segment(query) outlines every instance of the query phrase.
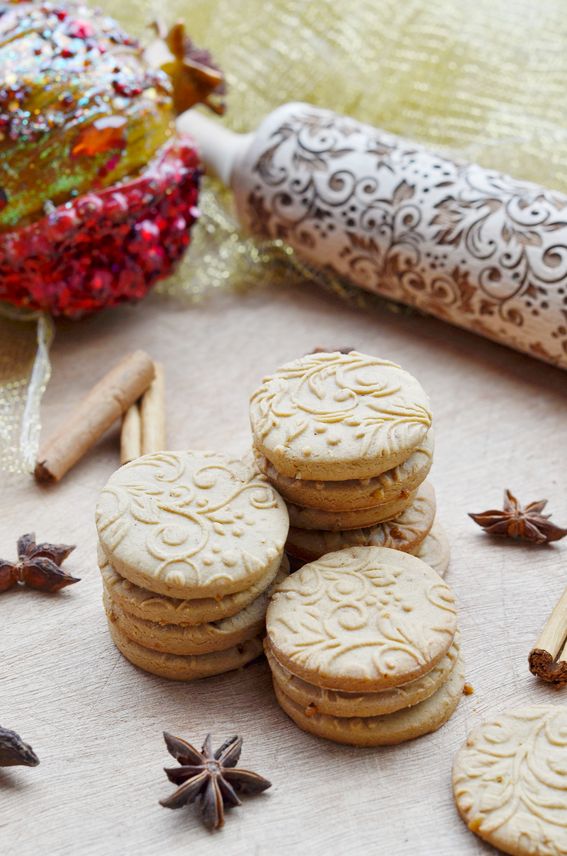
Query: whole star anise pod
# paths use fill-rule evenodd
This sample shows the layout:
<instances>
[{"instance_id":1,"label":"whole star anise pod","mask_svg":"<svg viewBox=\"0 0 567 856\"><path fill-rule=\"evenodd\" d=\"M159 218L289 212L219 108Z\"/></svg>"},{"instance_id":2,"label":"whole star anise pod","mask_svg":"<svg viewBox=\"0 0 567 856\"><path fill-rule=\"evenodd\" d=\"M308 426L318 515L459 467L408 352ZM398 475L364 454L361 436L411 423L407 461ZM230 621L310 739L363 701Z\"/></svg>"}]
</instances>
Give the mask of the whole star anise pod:
<instances>
[{"instance_id":1,"label":"whole star anise pod","mask_svg":"<svg viewBox=\"0 0 567 856\"><path fill-rule=\"evenodd\" d=\"M0 592L4 592L16 584L24 584L32 588L48 592L55 592L68 585L80 581L61 569L60 565L76 547L63 544L36 543L34 533L28 533L19 538L17 544L18 559L14 562L0 559Z\"/></svg>"},{"instance_id":2,"label":"whole star anise pod","mask_svg":"<svg viewBox=\"0 0 567 856\"><path fill-rule=\"evenodd\" d=\"M174 768L165 768L165 772L171 782L179 786L171 796L159 802L162 806L175 809L194 802L198 803L205 825L210 829L217 829L224 824L224 807L230 807L242 804L237 793L259 793L271 787L271 782L259 775L247 770L236 768L241 752L243 741L241 737L234 736L225 741L220 748L213 752L210 733L206 738L200 752L187 741L164 732L164 737L168 751L182 766Z\"/></svg>"},{"instance_id":3,"label":"whole star anise pod","mask_svg":"<svg viewBox=\"0 0 567 856\"><path fill-rule=\"evenodd\" d=\"M504 495L504 506L502 510L490 510L475 514L470 512L469 516L488 533L493 535L528 541L539 544L560 540L567 535L567 530L557 526L549 520L550 516L541 513L547 504L547 500L538 501L522 506L508 489Z\"/></svg>"},{"instance_id":4,"label":"whole star anise pod","mask_svg":"<svg viewBox=\"0 0 567 856\"><path fill-rule=\"evenodd\" d=\"M17 733L11 730L0 727L0 767L14 766L19 765L34 767L40 763L37 756L29 744L26 744Z\"/></svg>"}]
</instances>

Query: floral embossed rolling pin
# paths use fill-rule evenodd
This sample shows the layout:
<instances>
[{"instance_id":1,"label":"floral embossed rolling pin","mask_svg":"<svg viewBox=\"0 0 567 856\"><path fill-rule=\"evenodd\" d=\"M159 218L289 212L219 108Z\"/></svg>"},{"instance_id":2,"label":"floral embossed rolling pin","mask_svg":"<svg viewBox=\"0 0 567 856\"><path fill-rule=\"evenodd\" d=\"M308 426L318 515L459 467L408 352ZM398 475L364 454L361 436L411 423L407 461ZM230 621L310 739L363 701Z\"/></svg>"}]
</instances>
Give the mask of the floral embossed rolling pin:
<instances>
[{"instance_id":1,"label":"floral embossed rolling pin","mask_svg":"<svg viewBox=\"0 0 567 856\"><path fill-rule=\"evenodd\" d=\"M474 165L457 163L383 131L317 107L293 103L278 108L265 119L254 134L238 136L195 113L181 115L179 129L192 134L200 145L205 163L233 188L239 218L248 229L261 237L284 240L307 263L332 272L367 290L409 304L447 321L567 369L567 196Z\"/></svg>"}]
</instances>

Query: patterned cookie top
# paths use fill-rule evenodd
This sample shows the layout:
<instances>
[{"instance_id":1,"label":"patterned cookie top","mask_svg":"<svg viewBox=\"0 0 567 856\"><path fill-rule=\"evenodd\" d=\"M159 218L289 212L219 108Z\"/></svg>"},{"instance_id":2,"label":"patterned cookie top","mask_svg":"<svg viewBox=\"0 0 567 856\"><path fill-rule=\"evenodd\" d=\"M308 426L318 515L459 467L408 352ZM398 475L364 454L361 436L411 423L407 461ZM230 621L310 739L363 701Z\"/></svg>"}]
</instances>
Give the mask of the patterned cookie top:
<instances>
[{"instance_id":1,"label":"patterned cookie top","mask_svg":"<svg viewBox=\"0 0 567 856\"><path fill-rule=\"evenodd\" d=\"M458 810L470 829L480 837L507 853L528 856L563 856L567 853L567 818L566 803L567 781L567 706L535 705L522 707L499 714L473 730L455 760L453 772L453 788Z\"/></svg>"},{"instance_id":2,"label":"patterned cookie top","mask_svg":"<svg viewBox=\"0 0 567 856\"><path fill-rule=\"evenodd\" d=\"M456 612L453 594L441 577L417 558L394 550L371 547L355 547L327 555L301 569L276 588L267 612L267 632L275 657L290 671L308 682L325 688L349 691L379 691L411 681L431 670L451 646L456 630Z\"/></svg>"},{"instance_id":3,"label":"patterned cookie top","mask_svg":"<svg viewBox=\"0 0 567 856\"><path fill-rule=\"evenodd\" d=\"M424 482L419 488L411 504L395 519L369 527L336 532L312 529L290 528L286 548L290 555L305 561L312 561L326 554L349 547L366 546L385 547L410 553L416 552L433 526L436 510L435 492L429 482Z\"/></svg>"},{"instance_id":4,"label":"patterned cookie top","mask_svg":"<svg viewBox=\"0 0 567 856\"><path fill-rule=\"evenodd\" d=\"M428 398L417 380L394 363L355 352L344 354L336 352L309 355L285 365L272 375L265 378L262 385L251 397L250 416L255 445L284 476L336 480L372 477L395 466L407 458L424 439L432 421Z\"/></svg>"},{"instance_id":5,"label":"patterned cookie top","mask_svg":"<svg viewBox=\"0 0 567 856\"><path fill-rule=\"evenodd\" d=\"M151 591L179 598L197 598L229 594L249 588L281 556L288 529L288 516L284 502L263 476L249 464L216 453L183 451L179 452L162 452L144 456L121 468L112 475L100 496L96 512L96 522L101 548L117 572L130 581Z\"/></svg>"}]
</instances>

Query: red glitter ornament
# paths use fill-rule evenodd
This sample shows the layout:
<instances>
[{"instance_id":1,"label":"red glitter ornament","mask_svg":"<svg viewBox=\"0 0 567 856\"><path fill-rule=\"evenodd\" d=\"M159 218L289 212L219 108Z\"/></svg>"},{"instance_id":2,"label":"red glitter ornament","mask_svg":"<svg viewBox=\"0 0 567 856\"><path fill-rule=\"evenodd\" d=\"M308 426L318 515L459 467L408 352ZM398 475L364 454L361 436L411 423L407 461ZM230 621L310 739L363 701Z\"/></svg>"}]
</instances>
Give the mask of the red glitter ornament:
<instances>
[{"instance_id":1,"label":"red glitter ornament","mask_svg":"<svg viewBox=\"0 0 567 856\"><path fill-rule=\"evenodd\" d=\"M48 311L56 316L79 317L102 307L142 298L156 280L168 274L190 244L190 227L196 219L199 178L198 158L190 141L173 141L162 148L140 177L100 191L89 193L58 207L42 219L18 230L0 234L0 298L14 304Z\"/></svg>"},{"instance_id":2,"label":"red glitter ornament","mask_svg":"<svg viewBox=\"0 0 567 856\"><path fill-rule=\"evenodd\" d=\"M205 53L194 47L179 24L168 32L160 30L149 50L121 30L117 22L81 2L41 3L0 0L0 167L6 164L0 183L0 301L74 318L101 308L142 298L156 280L168 274L190 244L190 229L196 218L200 173L197 154L191 141L175 139L174 115L200 101L222 113L222 76Z\"/></svg>"}]
</instances>

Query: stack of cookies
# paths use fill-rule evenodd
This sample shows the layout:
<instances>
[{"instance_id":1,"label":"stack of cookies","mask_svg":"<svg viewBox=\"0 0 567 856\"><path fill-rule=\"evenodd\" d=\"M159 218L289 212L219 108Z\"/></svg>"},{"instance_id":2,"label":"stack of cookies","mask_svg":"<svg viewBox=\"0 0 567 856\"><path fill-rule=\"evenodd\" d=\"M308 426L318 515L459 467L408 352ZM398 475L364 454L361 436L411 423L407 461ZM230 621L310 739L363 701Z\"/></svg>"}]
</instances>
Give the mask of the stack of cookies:
<instances>
[{"instance_id":1,"label":"stack of cookies","mask_svg":"<svg viewBox=\"0 0 567 856\"><path fill-rule=\"evenodd\" d=\"M289 525L285 504L263 475L253 466L213 452L159 452L141 457L114 473L100 495L96 515L99 544L99 562L104 588L104 604L112 638L123 655L135 665L151 673L177 680L190 680L224 672L240 667L261 654L266 611L273 586L286 578L289 568L283 552Z\"/></svg>"},{"instance_id":2,"label":"stack of cookies","mask_svg":"<svg viewBox=\"0 0 567 856\"><path fill-rule=\"evenodd\" d=\"M431 414L427 395L415 378L392 362L354 352L314 353L287 364L267 378L251 398L250 412L256 463L287 502L291 526L285 550L301 564L348 546L383 546L418 555L443 574L450 558L447 540L441 528L435 524L435 496L432 486L425 480L431 467L434 445Z\"/></svg>"},{"instance_id":3,"label":"stack of cookies","mask_svg":"<svg viewBox=\"0 0 567 856\"><path fill-rule=\"evenodd\" d=\"M352 745L373 746L399 743L436 730L453 714L464 689L464 674L459 652L454 596L442 578L423 561L408 554L387 548L357 547L340 550L302 567L277 587L268 606L265 648L272 673L275 693L280 706L300 728L317 736Z\"/></svg>"}]
</instances>

